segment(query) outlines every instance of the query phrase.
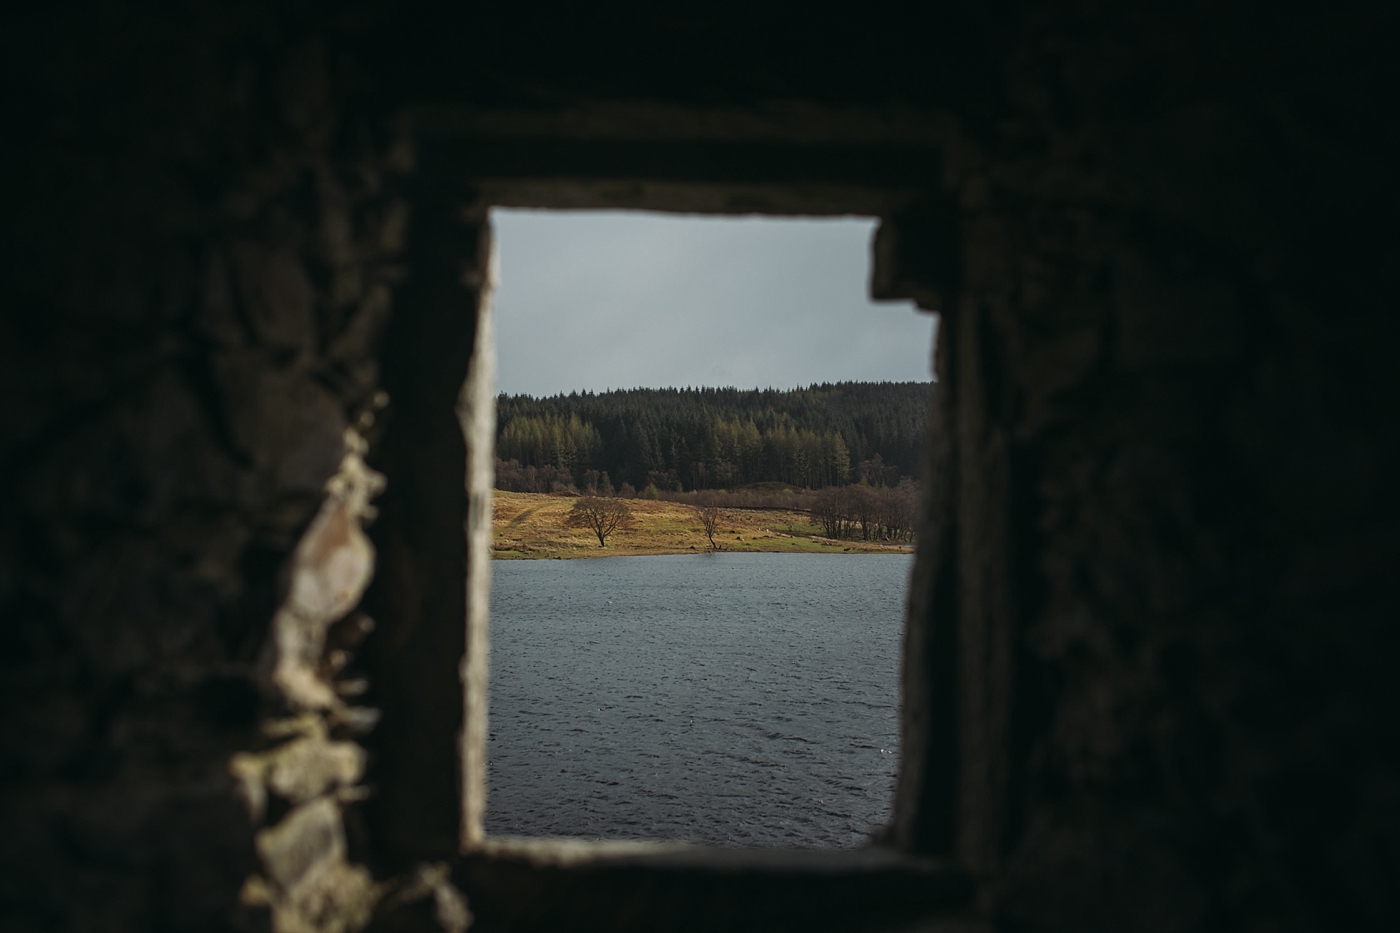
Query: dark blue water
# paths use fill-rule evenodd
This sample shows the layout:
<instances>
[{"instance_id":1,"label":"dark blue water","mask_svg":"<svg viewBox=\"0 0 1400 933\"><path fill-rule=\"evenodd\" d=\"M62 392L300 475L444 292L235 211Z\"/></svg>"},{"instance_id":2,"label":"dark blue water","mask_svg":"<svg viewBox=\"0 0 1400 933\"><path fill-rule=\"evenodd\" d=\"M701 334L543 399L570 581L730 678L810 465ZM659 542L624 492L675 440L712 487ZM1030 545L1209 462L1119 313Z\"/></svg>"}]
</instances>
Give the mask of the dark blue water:
<instances>
[{"instance_id":1,"label":"dark blue water","mask_svg":"<svg viewBox=\"0 0 1400 933\"><path fill-rule=\"evenodd\" d=\"M898 676L903 600L911 558L903 555L716 554L550 561L499 561L493 565L489 794L486 817L487 834L676 839L722 845L846 846L859 844L888 817L897 757Z\"/></svg>"}]
</instances>

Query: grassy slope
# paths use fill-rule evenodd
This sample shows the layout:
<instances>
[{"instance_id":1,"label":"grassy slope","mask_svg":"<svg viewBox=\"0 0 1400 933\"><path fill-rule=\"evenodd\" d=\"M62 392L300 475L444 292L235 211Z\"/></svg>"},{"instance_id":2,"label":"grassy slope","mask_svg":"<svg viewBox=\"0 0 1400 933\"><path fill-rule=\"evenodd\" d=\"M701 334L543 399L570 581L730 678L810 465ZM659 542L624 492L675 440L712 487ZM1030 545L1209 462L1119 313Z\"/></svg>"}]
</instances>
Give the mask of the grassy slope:
<instances>
[{"instance_id":1,"label":"grassy slope","mask_svg":"<svg viewBox=\"0 0 1400 933\"><path fill-rule=\"evenodd\" d=\"M634 514L635 528L619 530L609 537L606 548L599 548L596 537L584 529L567 528L562 524L575 499L566 496L498 491L494 492L493 543L496 559L593 557L683 553L709 550L710 545L691 509L684 504L636 499L627 501ZM821 553L909 553L911 547L835 540L818 537L820 529L811 523L806 513L793 511L723 509L715 540L726 551Z\"/></svg>"}]
</instances>

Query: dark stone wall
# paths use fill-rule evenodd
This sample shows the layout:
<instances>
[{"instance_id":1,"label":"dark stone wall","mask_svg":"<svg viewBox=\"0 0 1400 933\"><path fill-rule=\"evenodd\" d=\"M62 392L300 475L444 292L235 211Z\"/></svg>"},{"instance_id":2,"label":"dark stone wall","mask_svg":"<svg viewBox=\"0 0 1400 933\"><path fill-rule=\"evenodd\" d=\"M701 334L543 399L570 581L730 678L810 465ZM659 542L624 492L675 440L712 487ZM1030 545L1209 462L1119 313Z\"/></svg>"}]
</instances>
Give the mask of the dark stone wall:
<instances>
[{"instance_id":1,"label":"dark stone wall","mask_svg":"<svg viewBox=\"0 0 1400 933\"><path fill-rule=\"evenodd\" d=\"M1384 89L1396 84L1393 8L1363 2L1295 12L1272 5L1033 3L795 15L720 4L683 12L644 4L607 13L304 3L89 7L15 17L4 32L7 162L0 330L0 924L18 930L259 928L281 895L238 895L293 818L323 798L349 807L347 854L385 876L450 851L457 829L451 768L462 709L455 692L464 551L441 547L466 516L453 405L472 343L484 245L474 174L511 164L547 183L569 176L569 157L624 180L756 185L801 210L783 185L834 182L891 191L875 286L943 313L926 532L912 601L909 727L894 843L958 859L977 874L987 923L1010 931L1378 928L1395 911L1398 784L1395 697L1397 501L1396 141ZM274 795L261 813L240 801L230 761L282 747L262 727L299 711L261 667L298 541L309 541L352 424L369 433L371 462L389 475L379 526L380 574L366 606L380 623L355 662L383 715L367 780L380 791L360 812L349 784ZM521 142L423 146L412 130L425 108L493 108L538 116L618 102L662 114L615 146L602 130ZM740 148L690 146L676 115L700 107L757 115ZM937 140L914 147L871 143L826 112ZM381 903L445 889L420 871ZM775 103L807 112L801 133L773 115ZM317 676L344 681L334 639ZM320 928L356 924L330 909Z\"/></svg>"},{"instance_id":2,"label":"dark stone wall","mask_svg":"<svg viewBox=\"0 0 1400 933\"><path fill-rule=\"evenodd\" d=\"M463 717L461 667L466 646L467 494L463 476L467 453L457 407L475 343L478 295L486 283L490 236L474 194L429 159L419 166L411 189L416 207L412 234L405 257L413 272L395 300L415 313L397 315L383 340L384 384L393 400L374 462L393 480L381 501L382 515L372 532L380 551L380 566L366 605L378 623L375 636L366 643L363 659L370 677L369 701L385 711L384 721L367 740L377 757L373 777L379 790L366 806L377 865L399 868L426 857L443 858L455 854L460 840L462 778L459 760Z\"/></svg>"},{"instance_id":3,"label":"dark stone wall","mask_svg":"<svg viewBox=\"0 0 1400 933\"><path fill-rule=\"evenodd\" d=\"M236 795L230 757L270 744L257 725L279 705L265 697L256 667L280 593L279 575L341 461L344 432L379 389L376 341L389 313L406 213L395 189L407 163L347 67L336 37L260 6L154 11L102 5L49 22L16 21L6 38L8 110L0 374L4 387L0 512L1 706L0 925L7 929L217 929L261 923L236 897L255 864L252 819Z\"/></svg>"},{"instance_id":4,"label":"dark stone wall","mask_svg":"<svg viewBox=\"0 0 1400 933\"><path fill-rule=\"evenodd\" d=\"M1394 188L1383 167L1395 139L1367 116L1381 53L1362 32L1386 28L1376 11L1340 19L1225 14L1171 17L1140 11L1061 18L1044 11L1005 56L1005 106L996 125L971 134L954 178L960 266L952 273L896 247L905 293L947 296L939 349L941 441L931 446L940 525L925 540L928 594L915 599L925 634L930 667L951 656L959 666L959 825L947 830L931 800L911 801L911 844L958 853L990 876L1002 925L1017 930L1381 928L1393 912L1397 804L1395 686L1396 557L1396 366ZM891 240L931 241L940 212L896 219Z\"/></svg>"}]
</instances>

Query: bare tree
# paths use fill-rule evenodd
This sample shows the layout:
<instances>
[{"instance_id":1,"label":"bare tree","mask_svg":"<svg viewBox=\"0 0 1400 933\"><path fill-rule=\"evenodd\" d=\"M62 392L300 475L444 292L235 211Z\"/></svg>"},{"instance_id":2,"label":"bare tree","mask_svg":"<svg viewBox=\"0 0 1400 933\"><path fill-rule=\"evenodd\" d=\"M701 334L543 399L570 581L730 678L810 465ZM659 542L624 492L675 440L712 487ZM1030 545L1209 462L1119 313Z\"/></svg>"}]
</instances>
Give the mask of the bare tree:
<instances>
[{"instance_id":1,"label":"bare tree","mask_svg":"<svg viewBox=\"0 0 1400 933\"><path fill-rule=\"evenodd\" d=\"M575 501L564 522L567 527L589 528L597 537L601 547L606 547L606 538L615 531L632 526L632 511L623 500L611 497L586 496Z\"/></svg>"},{"instance_id":2,"label":"bare tree","mask_svg":"<svg viewBox=\"0 0 1400 933\"><path fill-rule=\"evenodd\" d=\"M917 520L919 503L918 488L911 478L905 476L896 487L888 487L881 491L880 523L884 537L891 540L912 540Z\"/></svg>"},{"instance_id":3,"label":"bare tree","mask_svg":"<svg viewBox=\"0 0 1400 933\"><path fill-rule=\"evenodd\" d=\"M719 549L715 541L715 535L718 524L720 511L716 497L714 493L706 491L699 494L692 504L692 508L701 524L713 550Z\"/></svg>"},{"instance_id":4,"label":"bare tree","mask_svg":"<svg viewBox=\"0 0 1400 933\"><path fill-rule=\"evenodd\" d=\"M859 525L862 540L870 540L873 527L877 522L879 502L879 494L867 484L862 484L848 487L844 491L848 514L848 519L851 523ZM854 537L854 527L849 529L850 537Z\"/></svg>"},{"instance_id":5,"label":"bare tree","mask_svg":"<svg viewBox=\"0 0 1400 933\"><path fill-rule=\"evenodd\" d=\"M811 513L813 520L820 525L825 536L831 538L841 538L846 536L850 520L849 496L847 492L848 487L827 487L816 493L812 503Z\"/></svg>"}]
</instances>

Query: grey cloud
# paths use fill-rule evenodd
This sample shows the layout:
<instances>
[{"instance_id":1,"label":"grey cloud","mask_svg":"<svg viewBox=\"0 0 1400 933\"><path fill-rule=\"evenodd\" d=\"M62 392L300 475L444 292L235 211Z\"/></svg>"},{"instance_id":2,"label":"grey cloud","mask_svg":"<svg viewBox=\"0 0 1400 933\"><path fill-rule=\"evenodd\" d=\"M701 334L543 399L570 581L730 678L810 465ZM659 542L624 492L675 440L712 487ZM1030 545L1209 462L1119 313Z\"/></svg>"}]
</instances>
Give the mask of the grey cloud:
<instances>
[{"instance_id":1,"label":"grey cloud","mask_svg":"<svg viewBox=\"0 0 1400 933\"><path fill-rule=\"evenodd\" d=\"M491 215L498 243L499 285L495 299L500 391L543 395L587 389L707 385L789 388L826 380L928 380L935 319L905 303L873 303L868 299L869 249L875 221L866 218L796 219L677 216L634 212L553 212L498 209Z\"/></svg>"}]
</instances>

